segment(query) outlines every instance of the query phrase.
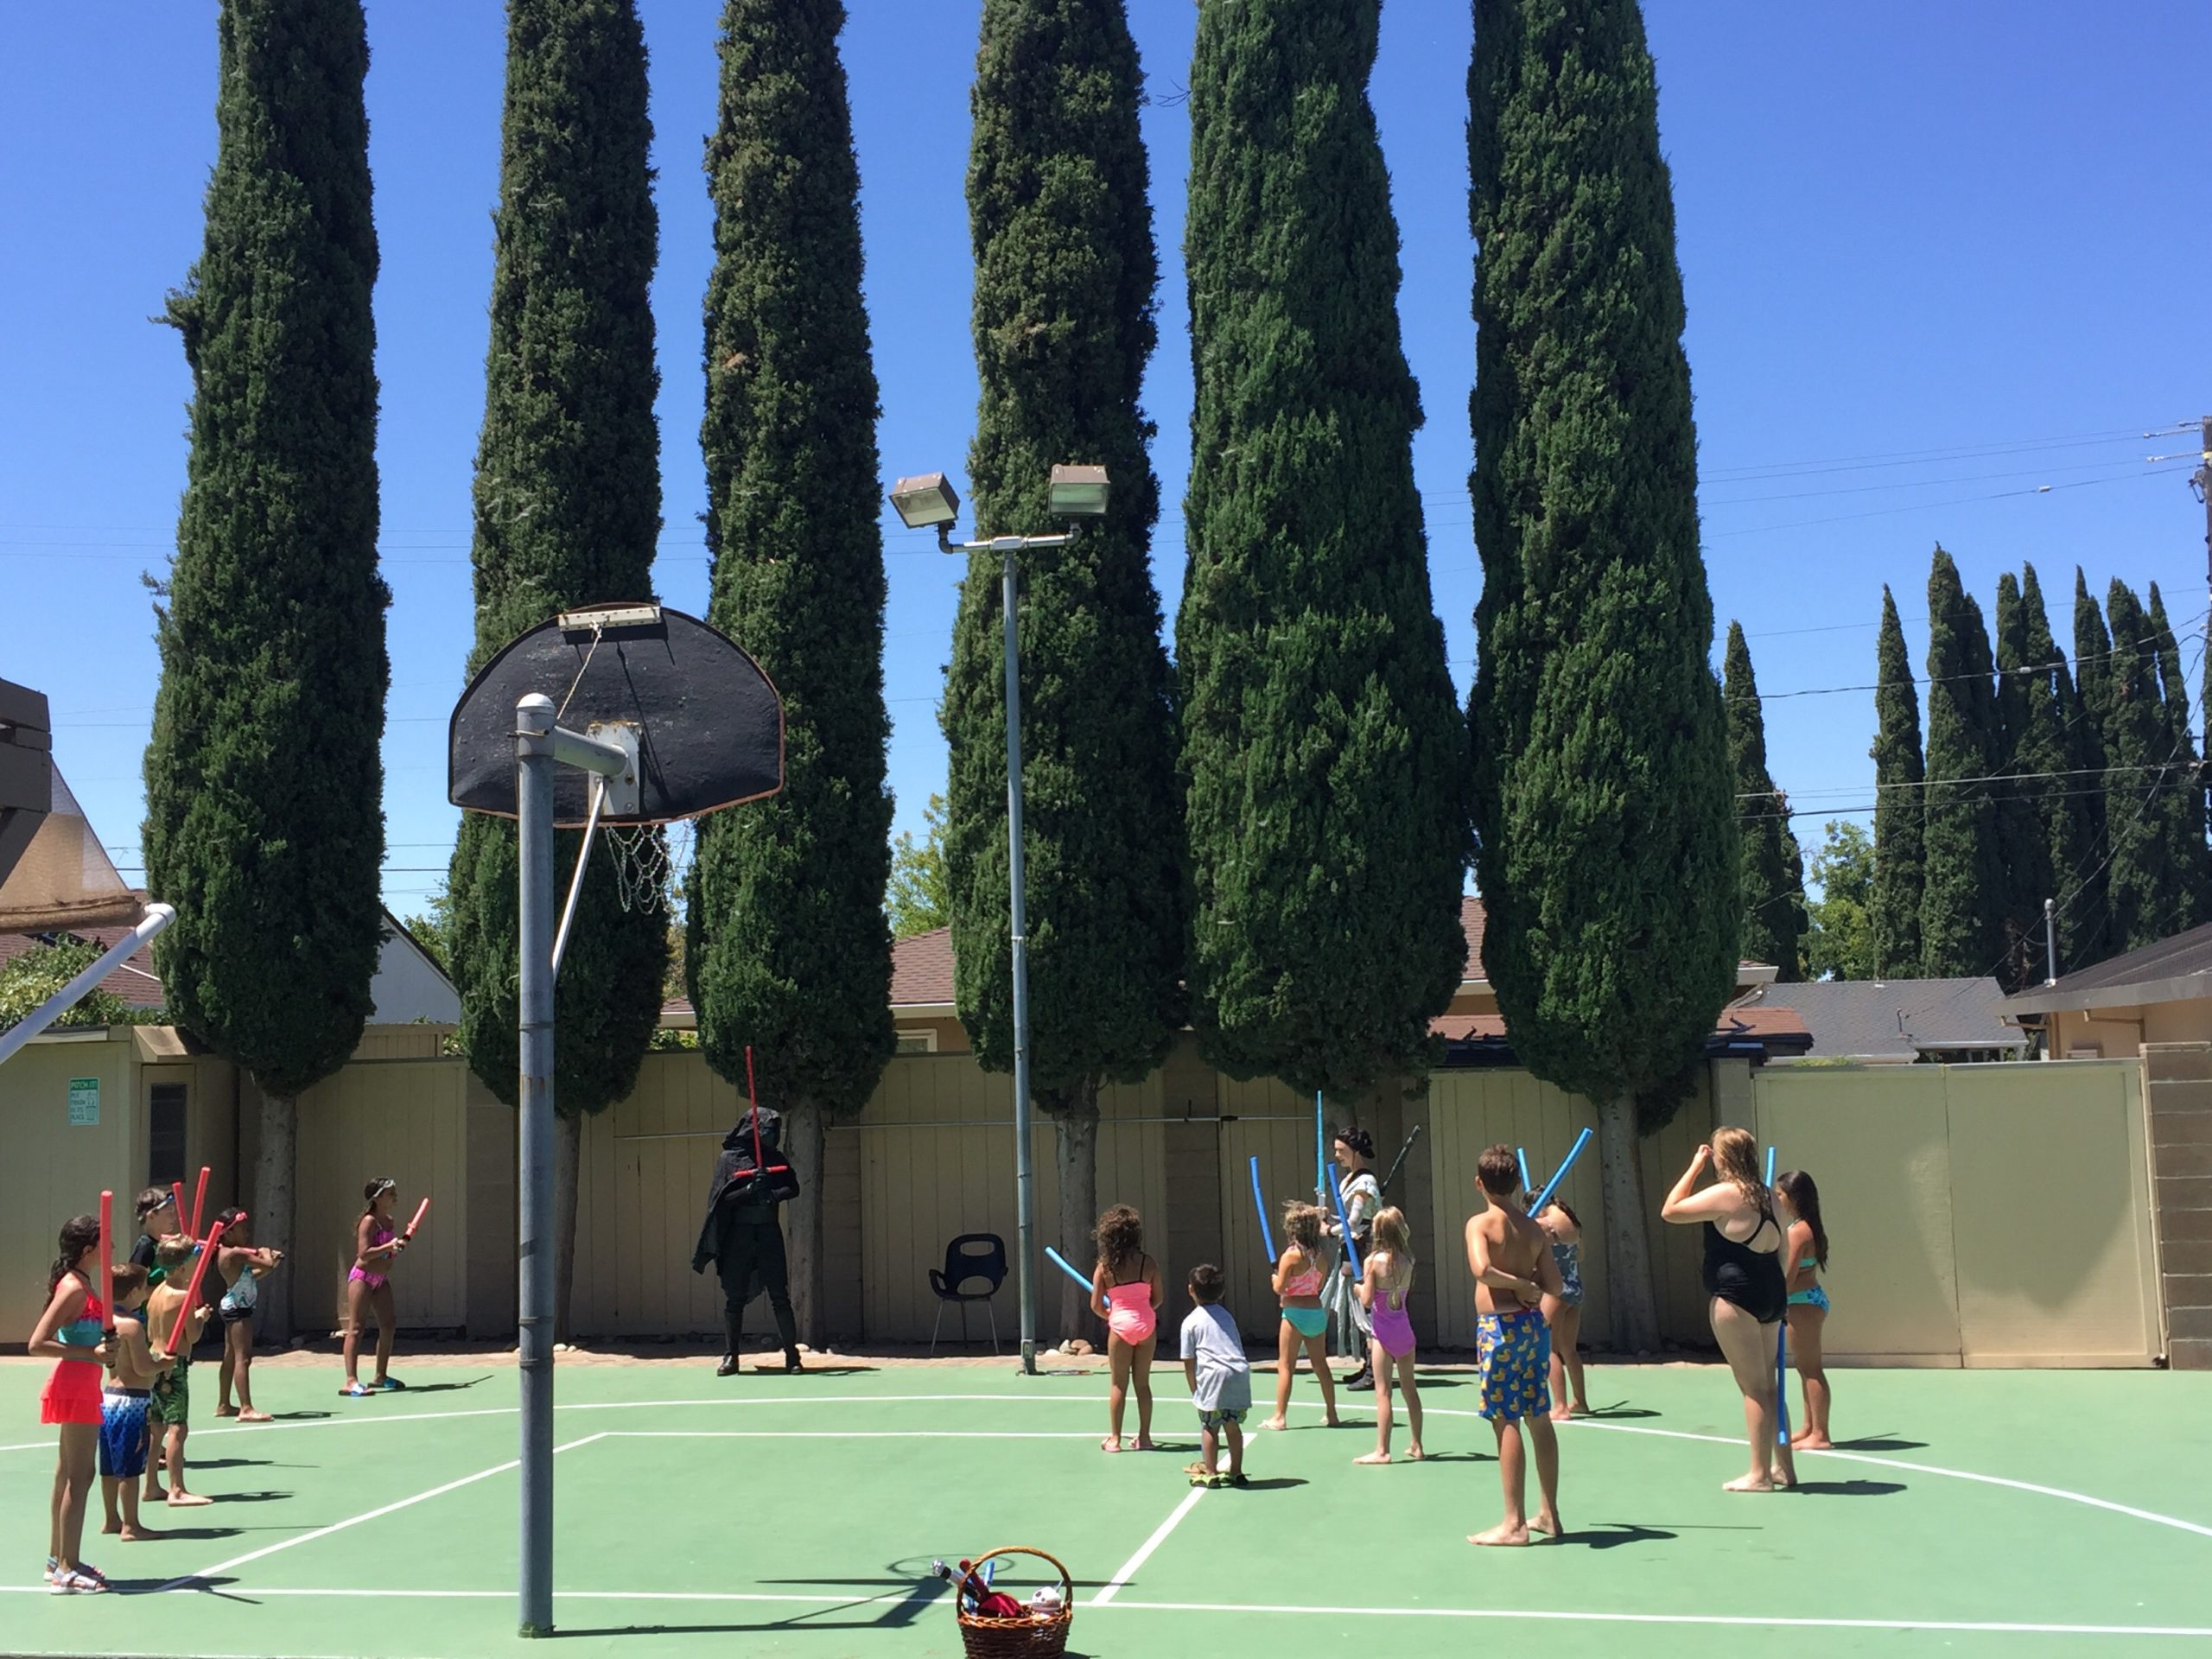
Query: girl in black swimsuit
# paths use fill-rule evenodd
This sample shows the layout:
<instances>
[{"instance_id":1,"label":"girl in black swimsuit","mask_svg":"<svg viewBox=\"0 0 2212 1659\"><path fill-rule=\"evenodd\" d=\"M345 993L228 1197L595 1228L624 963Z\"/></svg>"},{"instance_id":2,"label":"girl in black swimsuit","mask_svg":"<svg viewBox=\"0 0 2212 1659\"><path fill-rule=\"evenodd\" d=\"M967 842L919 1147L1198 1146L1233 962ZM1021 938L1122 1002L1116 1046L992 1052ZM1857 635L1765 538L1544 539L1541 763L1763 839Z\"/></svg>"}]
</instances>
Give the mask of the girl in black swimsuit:
<instances>
[{"instance_id":1,"label":"girl in black swimsuit","mask_svg":"<svg viewBox=\"0 0 2212 1659\"><path fill-rule=\"evenodd\" d=\"M1702 1146L1662 1205L1662 1217L1671 1223L1703 1226L1703 1281L1708 1294L1713 1330L1744 1399L1751 1467L1745 1477L1726 1485L1731 1491L1770 1491L1795 1483L1789 1447L1777 1445L1777 1401L1775 1367L1776 1341L1788 1298L1780 1250L1784 1241L1768 1190L1757 1172L1757 1141L1747 1130L1729 1126L1717 1131L1710 1146ZM1709 1165L1719 1179L1700 1192L1694 1190Z\"/></svg>"}]
</instances>

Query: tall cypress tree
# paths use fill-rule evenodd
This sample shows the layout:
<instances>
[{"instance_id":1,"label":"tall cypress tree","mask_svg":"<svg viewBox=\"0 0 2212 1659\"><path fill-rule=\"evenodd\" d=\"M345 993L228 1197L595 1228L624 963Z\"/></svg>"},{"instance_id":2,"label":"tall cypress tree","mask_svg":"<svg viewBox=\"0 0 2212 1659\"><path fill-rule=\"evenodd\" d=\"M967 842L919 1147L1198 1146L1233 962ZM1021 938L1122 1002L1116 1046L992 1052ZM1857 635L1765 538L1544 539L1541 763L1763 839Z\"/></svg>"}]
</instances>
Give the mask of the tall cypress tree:
<instances>
[{"instance_id":1,"label":"tall cypress tree","mask_svg":"<svg viewBox=\"0 0 2212 1659\"><path fill-rule=\"evenodd\" d=\"M1996 702L1999 738L1997 771L2008 780L1993 785L1997 837L2005 870L2005 910L2002 923L2008 953L1999 976L2009 992L2044 978L2047 957L2042 903L2053 896L2052 842L2054 791L2063 789L2063 742L2053 671L2064 672L2064 664L2034 654L2034 623L2019 580L2008 571L2000 575L1996 607Z\"/></svg>"},{"instance_id":2,"label":"tall cypress tree","mask_svg":"<svg viewBox=\"0 0 2212 1659\"><path fill-rule=\"evenodd\" d=\"M878 523L877 388L862 299L857 171L838 35L845 19L842 0L729 0L721 16L720 119L705 158L715 212L716 261L706 300L706 454L713 622L745 645L780 691L785 714L785 789L777 798L702 822L691 889L686 969L706 1058L721 1076L741 1084L751 1043L765 1096L785 1114L785 1141L809 1174L821 1170L824 1127L863 1108L896 1044L888 1005L890 937L882 904L891 862L881 651L886 584ZM822 1344L822 1199L810 1179L791 1205L793 1299L802 1338Z\"/></svg>"},{"instance_id":3,"label":"tall cypress tree","mask_svg":"<svg viewBox=\"0 0 2212 1659\"><path fill-rule=\"evenodd\" d=\"M2044 850L2041 861L2016 869L2011 881L2018 901L2041 929L2041 897L2057 899L2057 953L2062 974L2100 960L2103 910L2101 832L2101 746L2064 657L2055 642L2036 570L2029 564L2022 572L2016 618L2005 620L2000 588L1999 655L2001 710L2006 738L2006 771L2020 780L2016 787L2036 817ZM2041 977L2045 960L2037 954L2027 978Z\"/></svg>"},{"instance_id":4,"label":"tall cypress tree","mask_svg":"<svg viewBox=\"0 0 2212 1659\"><path fill-rule=\"evenodd\" d=\"M2205 791L2198 779L2198 750L2193 735L2193 708L2180 660L2179 648L2156 582L2148 586L2147 632L2156 654L2164 716L2161 740L2167 766L2158 811L2168 844L2168 872L2172 891L2166 934L2188 930L2212 919L2212 853L2206 842Z\"/></svg>"},{"instance_id":5,"label":"tall cypress tree","mask_svg":"<svg viewBox=\"0 0 2212 1659\"><path fill-rule=\"evenodd\" d=\"M1160 495L1147 452L1154 429L1137 401L1154 344L1157 264L1138 116L1143 79L1122 0L985 0L976 84L968 190L976 270L973 326L982 396L969 461L976 524L988 534L1047 525L1049 470L1061 461L1105 465L1110 479L1109 512L1067 545L1022 553L1020 628L1030 1030L1033 1097L1057 1123L1061 1251L1084 1262L1096 1211L1097 1095L1103 1082L1139 1080L1163 1060L1181 1024L1181 899L1178 817L1168 670L1148 552ZM942 718L950 749L944 850L951 889L957 1007L985 1067L1013 1066L1001 559L976 555L963 582ZM1067 1335L1089 1327L1086 1300L1063 1284L1060 1325Z\"/></svg>"},{"instance_id":6,"label":"tall cypress tree","mask_svg":"<svg viewBox=\"0 0 2212 1659\"><path fill-rule=\"evenodd\" d=\"M1274 1073L1298 1089L1354 1092L1427 1066L1429 1020L1446 1007L1465 965L1458 910L1468 852L1466 738L1432 601L1409 442L1421 415L1398 334L1398 244L1366 81L1376 51L1378 0L1318 0L1294 8L1211 1L1201 6L1191 98L1192 149L1186 244L1195 391L1185 583L1177 629L1193 912L1190 978L1194 1023L1211 1058L1234 1076Z\"/></svg>"},{"instance_id":7,"label":"tall cypress tree","mask_svg":"<svg viewBox=\"0 0 2212 1659\"><path fill-rule=\"evenodd\" d=\"M1480 882L1489 912L1484 956L1520 1058L1535 1073L1598 1104L1616 1342L1634 1350L1655 1347L1657 1333L1638 1131L1662 1122L1737 980L1739 911L1714 899L1735 892L1740 856L1721 690L1708 668L1713 617L1700 549L1694 429L1669 175L1659 148L1655 69L1635 0L1478 0L1470 90L1476 322L1474 532L1483 565L1478 673L1472 697Z\"/></svg>"},{"instance_id":8,"label":"tall cypress tree","mask_svg":"<svg viewBox=\"0 0 2212 1659\"><path fill-rule=\"evenodd\" d=\"M507 65L486 406L474 480L475 638L470 674L516 635L566 607L604 600L647 599L660 519L653 327L646 296L658 239L651 186L645 44L632 0L510 0ZM658 1017L668 950L665 918L649 908L625 909L603 857L585 881L562 968L556 1058L558 1323L565 1328L573 1260L577 1123L629 1093ZM475 1073L511 1105L518 1095L517 840L510 820L465 815L448 879L454 919L454 972L463 1001L462 1038ZM578 855L579 835L557 836L556 866L564 879Z\"/></svg>"},{"instance_id":9,"label":"tall cypress tree","mask_svg":"<svg viewBox=\"0 0 2212 1659\"><path fill-rule=\"evenodd\" d=\"M1877 797L1870 925L1875 976L1910 977L1918 974L1923 956L1920 915L1924 881L1925 773L1919 703L1907 648L1893 596L1885 583L1878 646L1877 734L1869 755L1876 763Z\"/></svg>"},{"instance_id":10,"label":"tall cypress tree","mask_svg":"<svg viewBox=\"0 0 2212 1659\"><path fill-rule=\"evenodd\" d=\"M1796 981L1799 950L1798 891L1802 883L1802 868L1793 881L1789 860L1796 842L1788 834L1787 807L1767 768L1763 711L1748 647L1739 622L1731 621L1725 648L1723 688L1734 797L1741 837L1738 893L1743 914L1739 950L1747 959L1777 964L1782 982Z\"/></svg>"},{"instance_id":11,"label":"tall cypress tree","mask_svg":"<svg viewBox=\"0 0 2212 1659\"><path fill-rule=\"evenodd\" d=\"M2106 771L2109 757L2105 733L2112 644L2099 604L2088 590L2084 572L2077 565L2073 623L2075 687L2080 716L2071 729L2078 745L2075 766L2089 770L2080 780L2085 791L2080 798L2091 824L2088 862L2058 869L2062 949L2069 940L2069 924L2078 929L2071 952L2062 959L2062 970L2089 965L2113 954L2115 948L2109 893L2109 839L2112 803Z\"/></svg>"},{"instance_id":12,"label":"tall cypress tree","mask_svg":"<svg viewBox=\"0 0 2212 1659\"><path fill-rule=\"evenodd\" d=\"M1938 545L1933 556L1929 590L1929 618L1926 810L1922 912L1923 972L1931 977L1978 976L1991 974L2005 948L2005 872L1998 832L1997 786L1990 783L2001 758L1993 684L1994 664L1980 607L1964 589L1951 556Z\"/></svg>"},{"instance_id":13,"label":"tall cypress tree","mask_svg":"<svg viewBox=\"0 0 2212 1659\"><path fill-rule=\"evenodd\" d=\"M2155 630L2133 590L2114 577L2107 594L2106 613L2111 627L2110 653L2098 677L2101 721L2107 753L2106 793L2109 861L2106 873L2110 918L2109 944L2115 953L2134 950L2167 937L2190 900L2175 864L2170 803L2182 779L2174 734L2167 721Z\"/></svg>"},{"instance_id":14,"label":"tall cypress tree","mask_svg":"<svg viewBox=\"0 0 2212 1659\"><path fill-rule=\"evenodd\" d=\"M378 901L384 845L379 747L389 672L384 635L389 594L378 573L377 395L372 291L378 268L363 91L368 47L359 0L227 0L219 13L218 158L207 194L204 251L166 314L181 333L194 381L187 487L157 632L162 670L145 772L148 808L143 834L149 889L179 912L157 948L170 1008L181 1024L252 1075L262 1097L250 1204L259 1242L284 1247L293 1234L296 1096L345 1064L367 1018L384 926ZM290 1329L289 1276L279 1274L262 1291L263 1328L280 1337Z\"/></svg>"}]
</instances>

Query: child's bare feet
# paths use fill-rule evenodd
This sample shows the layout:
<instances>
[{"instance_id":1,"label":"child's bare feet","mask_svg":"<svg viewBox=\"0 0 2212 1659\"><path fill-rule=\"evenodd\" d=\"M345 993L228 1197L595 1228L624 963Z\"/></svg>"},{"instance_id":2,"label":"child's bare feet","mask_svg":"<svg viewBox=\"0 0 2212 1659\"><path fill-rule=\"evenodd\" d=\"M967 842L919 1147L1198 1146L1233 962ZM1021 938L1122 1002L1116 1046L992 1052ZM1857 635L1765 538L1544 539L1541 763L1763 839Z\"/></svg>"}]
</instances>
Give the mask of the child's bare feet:
<instances>
[{"instance_id":1,"label":"child's bare feet","mask_svg":"<svg viewBox=\"0 0 2212 1659\"><path fill-rule=\"evenodd\" d=\"M1353 1459L1354 1465L1389 1465L1391 1461L1391 1456L1388 1452L1377 1451Z\"/></svg>"},{"instance_id":2,"label":"child's bare feet","mask_svg":"<svg viewBox=\"0 0 2212 1659\"><path fill-rule=\"evenodd\" d=\"M241 1411L238 1414L238 1421L243 1423L267 1423L274 1421L269 1413L261 1410L248 1408Z\"/></svg>"},{"instance_id":3,"label":"child's bare feet","mask_svg":"<svg viewBox=\"0 0 2212 1659\"><path fill-rule=\"evenodd\" d=\"M1119 1437L1110 1435L1102 1440L1100 1446L1102 1451L1109 1453L1117 1453L1123 1450Z\"/></svg>"},{"instance_id":4,"label":"child's bare feet","mask_svg":"<svg viewBox=\"0 0 2212 1659\"><path fill-rule=\"evenodd\" d=\"M104 1522L101 1529L103 1535L113 1535L123 1532L122 1522L117 1517L109 1517Z\"/></svg>"},{"instance_id":5,"label":"child's bare feet","mask_svg":"<svg viewBox=\"0 0 2212 1659\"><path fill-rule=\"evenodd\" d=\"M1573 1413L1568 1407L1562 1405L1554 1407L1548 1414L1551 1421L1554 1422L1565 1422L1570 1421Z\"/></svg>"},{"instance_id":6,"label":"child's bare feet","mask_svg":"<svg viewBox=\"0 0 2212 1659\"><path fill-rule=\"evenodd\" d=\"M1286 1420L1279 1415L1264 1421L1259 1426L1262 1429L1279 1431L1287 1428Z\"/></svg>"},{"instance_id":7,"label":"child's bare feet","mask_svg":"<svg viewBox=\"0 0 2212 1659\"><path fill-rule=\"evenodd\" d=\"M1425 1452L1421 1444L1417 1441L1409 1446L1408 1454L1408 1460L1416 1462L1425 1460Z\"/></svg>"},{"instance_id":8,"label":"child's bare feet","mask_svg":"<svg viewBox=\"0 0 2212 1659\"><path fill-rule=\"evenodd\" d=\"M1593 1409L1585 1402L1575 1402L1572 1408L1573 1415L1580 1417L1587 1417L1595 1415Z\"/></svg>"},{"instance_id":9,"label":"child's bare feet","mask_svg":"<svg viewBox=\"0 0 2212 1659\"><path fill-rule=\"evenodd\" d=\"M145 1541L163 1535L156 1530L134 1524L126 1525L120 1529L120 1541L126 1542Z\"/></svg>"},{"instance_id":10,"label":"child's bare feet","mask_svg":"<svg viewBox=\"0 0 2212 1659\"><path fill-rule=\"evenodd\" d=\"M213 1502L211 1497L179 1490L171 1492L166 1499L167 1506L182 1508L209 1506Z\"/></svg>"},{"instance_id":11,"label":"child's bare feet","mask_svg":"<svg viewBox=\"0 0 2212 1659\"><path fill-rule=\"evenodd\" d=\"M1333 1413L1330 1413L1325 1419L1325 1427L1332 1428L1338 1428L1345 1426L1340 1419Z\"/></svg>"},{"instance_id":12,"label":"child's bare feet","mask_svg":"<svg viewBox=\"0 0 2212 1659\"><path fill-rule=\"evenodd\" d=\"M1517 1547L1529 1545L1529 1529L1525 1523L1518 1525L1503 1522L1497 1526L1483 1533L1469 1535L1468 1541L1471 1544L1485 1547Z\"/></svg>"},{"instance_id":13,"label":"child's bare feet","mask_svg":"<svg viewBox=\"0 0 2212 1659\"><path fill-rule=\"evenodd\" d=\"M1723 1491L1729 1492L1770 1492L1777 1489L1771 1478L1762 1478L1748 1475L1724 1484Z\"/></svg>"},{"instance_id":14,"label":"child's bare feet","mask_svg":"<svg viewBox=\"0 0 2212 1659\"><path fill-rule=\"evenodd\" d=\"M226 1404L219 1404L214 1411L213 1415L219 1418L234 1418L239 1415L238 1410L236 1407Z\"/></svg>"},{"instance_id":15,"label":"child's bare feet","mask_svg":"<svg viewBox=\"0 0 2212 1659\"><path fill-rule=\"evenodd\" d=\"M1141 1435L1135 1443L1134 1449L1139 1452L1147 1452L1159 1449L1156 1443L1148 1437Z\"/></svg>"},{"instance_id":16,"label":"child's bare feet","mask_svg":"<svg viewBox=\"0 0 2212 1659\"><path fill-rule=\"evenodd\" d=\"M1803 1450L1824 1451L1833 1449L1833 1443L1827 1436L1806 1433L1793 1439L1791 1444L1794 1450Z\"/></svg>"},{"instance_id":17,"label":"child's bare feet","mask_svg":"<svg viewBox=\"0 0 2212 1659\"><path fill-rule=\"evenodd\" d=\"M149 1484L143 1490L141 1502L145 1503L160 1503L167 1501L167 1493L156 1486Z\"/></svg>"},{"instance_id":18,"label":"child's bare feet","mask_svg":"<svg viewBox=\"0 0 2212 1659\"><path fill-rule=\"evenodd\" d=\"M1565 1535L1565 1529L1555 1510L1541 1510L1539 1515L1530 1524L1530 1530L1548 1536L1555 1540Z\"/></svg>"}]
</instances>

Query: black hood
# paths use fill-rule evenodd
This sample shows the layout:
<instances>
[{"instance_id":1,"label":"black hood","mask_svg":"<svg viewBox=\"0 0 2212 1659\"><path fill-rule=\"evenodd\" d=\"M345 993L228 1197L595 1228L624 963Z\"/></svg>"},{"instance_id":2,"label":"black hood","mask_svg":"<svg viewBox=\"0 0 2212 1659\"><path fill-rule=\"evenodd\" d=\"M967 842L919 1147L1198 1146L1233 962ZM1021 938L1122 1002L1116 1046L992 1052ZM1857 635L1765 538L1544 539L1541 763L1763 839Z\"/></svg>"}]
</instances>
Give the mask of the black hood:
<instances>
[{"instance_id":1,"label":"black hood","mask_svg":"<svg viewBox=\"0 0 2212 1659\"><path fill-rule=\"evenodd\" d=\"M781 1116L772 1108L755 1107L744 1113L723 1140L722 1146L725 1151L750 1153L753 1144L753 1122L757 1116L760 1141L764 1149L776 1147L779 1142Z\"/></svg>"}]
</instances>

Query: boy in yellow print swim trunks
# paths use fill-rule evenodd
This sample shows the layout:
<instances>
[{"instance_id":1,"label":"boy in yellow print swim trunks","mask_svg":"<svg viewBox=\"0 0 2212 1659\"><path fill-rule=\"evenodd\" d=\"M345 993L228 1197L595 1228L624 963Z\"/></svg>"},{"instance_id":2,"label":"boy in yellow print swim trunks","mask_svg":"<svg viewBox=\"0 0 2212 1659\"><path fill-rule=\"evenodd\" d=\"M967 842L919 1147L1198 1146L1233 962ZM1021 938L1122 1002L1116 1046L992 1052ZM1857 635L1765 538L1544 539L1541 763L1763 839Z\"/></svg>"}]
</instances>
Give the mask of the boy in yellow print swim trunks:
<instances>
[{"instance_id":1,"label":"boy in yellow print swim trunks","mask_svg":"<svg viewBox=\"0 0 2212 1659\"><path fill-rule=\"evenodd\" d=\"M1468 1539L1477 1545L1527 1545L1532 1530L1557 1539L1563 1533L1557 1509L1558 1448L1549 1414L1549 1332L1540 1306L1544 1294L1559 1295L1562 1283L1548 1237L1522 1211L1518 1160L1511 1148L1501 1144L1487 1147L1478 1160L1477 1174L1488 1206L1466 1223L1465 1237L1470 1268L1476 1281L1481 1414L1494 1427L1505 1512L1500 1524ZM1533 1524L1525 1510L1528 1453L1523 1440L1523 1427L1535 1452L1541 1502Z\"/></svg>"}]
</instances>

